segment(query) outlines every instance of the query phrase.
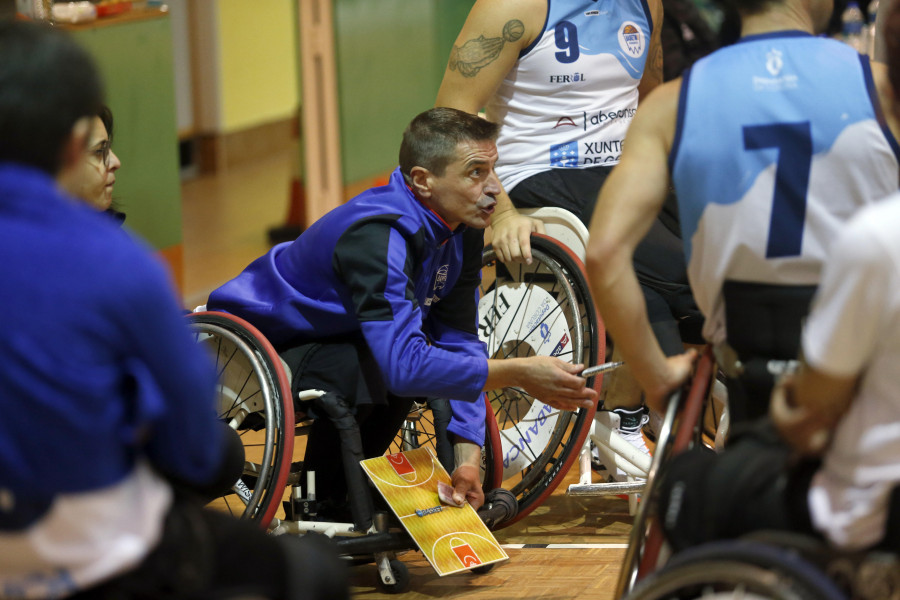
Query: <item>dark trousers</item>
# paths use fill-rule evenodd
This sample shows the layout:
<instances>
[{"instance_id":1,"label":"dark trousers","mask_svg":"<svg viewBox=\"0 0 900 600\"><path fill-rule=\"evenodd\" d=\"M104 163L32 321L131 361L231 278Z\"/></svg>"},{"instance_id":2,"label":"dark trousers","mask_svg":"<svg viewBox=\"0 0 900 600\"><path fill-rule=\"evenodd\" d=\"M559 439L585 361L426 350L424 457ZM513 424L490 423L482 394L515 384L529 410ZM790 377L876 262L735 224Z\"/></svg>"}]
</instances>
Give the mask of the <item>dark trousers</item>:
<instances>
[{"instance_id":1,"label":"dark trousers","mask_svg":"<svg viewBox=\"0 0 900 600\"><path fill-rule=\"evenodd\" d=\"M817 286L792 286L763 284L726 280L722 290L724 301L728 343L735 350L743 365L744 372L738 377L727 379L730 416L733 425L754 421L767 415L772 388L775 383L775 376L769 368L769 360L786 361L798 359L800 354L801 328Z\"/></svg>"},{"instance_id":2,"label":"dark trousers","mask_svg":"<svg viewBox=\"0 0 900 600\"><path fill-rule=\"evenodd\" d=\"M326 396L314 401L298 402L296 408L314 419L307 442L304 464L304 471L314 471L316 475L316 493L322 507L344 507L359 500L359 494L368 492L365 475L357 460L383 455L398 432L411 407L413 399L395 396L387 391L376 363L364 340L359 335L300 345L283 350L280 354L294 374L292 387L295 395L301 390L316 389L327 391ZM351 435L354 428L359 436ZM348 488L352 495L348 500Z\"/></svg>"}]
</instances>

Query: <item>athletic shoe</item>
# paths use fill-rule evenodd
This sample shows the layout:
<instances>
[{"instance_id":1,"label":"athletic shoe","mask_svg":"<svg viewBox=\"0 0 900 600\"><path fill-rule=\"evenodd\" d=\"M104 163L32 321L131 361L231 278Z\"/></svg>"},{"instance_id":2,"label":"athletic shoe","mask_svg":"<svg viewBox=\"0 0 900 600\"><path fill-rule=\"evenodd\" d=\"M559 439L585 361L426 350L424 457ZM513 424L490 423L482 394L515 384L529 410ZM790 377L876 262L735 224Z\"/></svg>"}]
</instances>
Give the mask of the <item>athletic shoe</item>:
<instances>
[{"instance_id":1,"label":"athletic shoe","mask_svg":"<svg viewBox=\"0 0 900 600\"><path fill-rule=\"evenodd\" d=\"M650 419L642 407L636 409L618 408L611 411L599 411L595 418L611 429L616 431L626 441L645 454L650 455L649 449L642 434L642 428ZM624 471L618 468L613 472L606 468L597 448L592 446L592 469L598 473L604 480L624 482L628 477Z\"/></svg>"}]
</instances>

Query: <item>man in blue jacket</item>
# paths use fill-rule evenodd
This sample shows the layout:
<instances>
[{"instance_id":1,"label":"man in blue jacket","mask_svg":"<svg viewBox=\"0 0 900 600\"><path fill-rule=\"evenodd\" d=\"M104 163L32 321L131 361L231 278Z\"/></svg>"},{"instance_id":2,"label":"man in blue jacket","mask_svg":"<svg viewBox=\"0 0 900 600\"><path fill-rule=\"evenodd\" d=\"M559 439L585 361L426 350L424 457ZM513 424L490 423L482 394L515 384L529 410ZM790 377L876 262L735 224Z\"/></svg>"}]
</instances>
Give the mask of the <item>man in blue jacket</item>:
<instances>
[{"instance_id":1,"label":"man in blue jacket","mask_svg":"<svg viewBox=\"0 0 900 600\"><path fill-rule=\"evenodd\" d=\"M317 221L294 242L278 245L210 295L208 309L229 311L253 323L278 349L295 374L294 389L318 388L330 392L312 406L300 407L319 418L335 400L352 408L363 432L363 455L382 455L399 428L414 397L435 396L452 398L453 418L448 429L455 441L456 467L452 475L457 502L465 498L477 508L483 501L478 475L485 416L481 395L484 390L517 385L550 405L567 411L591 404L597 396L577 374L583 368L551 357L488 359L478 336L477 298L484 228L490 224L500 186L495 173L497 125L473 115L450 108L435 108L416 116L404 133L398 166L386 186L368 190ZM328 419L317 419L307 445L306 468L321 473L332 472L339 449ZM344 488L338 477L317 484L317 494L341 503Z\"/></svg>"}]
</instances>

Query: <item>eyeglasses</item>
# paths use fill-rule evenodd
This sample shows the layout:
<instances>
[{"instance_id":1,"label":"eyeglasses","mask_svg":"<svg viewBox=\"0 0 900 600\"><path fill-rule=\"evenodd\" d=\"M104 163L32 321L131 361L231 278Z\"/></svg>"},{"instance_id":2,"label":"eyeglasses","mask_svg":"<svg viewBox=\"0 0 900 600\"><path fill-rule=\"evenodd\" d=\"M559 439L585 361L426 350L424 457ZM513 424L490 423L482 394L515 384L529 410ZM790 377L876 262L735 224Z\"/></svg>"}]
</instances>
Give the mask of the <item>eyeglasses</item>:
<instances>
[{"instance_id":1,"label":"eyeglasses","mask_svg":"<svg viewBox=\"0 0 900 600\"><path fill-rule=\"evenodd\" d=\"M109 140L105 140L101 142L94 148L89 151L97 160L101 164L106 168L109 169L110 160L111 146Z\"/></svg>"}]
</instances>

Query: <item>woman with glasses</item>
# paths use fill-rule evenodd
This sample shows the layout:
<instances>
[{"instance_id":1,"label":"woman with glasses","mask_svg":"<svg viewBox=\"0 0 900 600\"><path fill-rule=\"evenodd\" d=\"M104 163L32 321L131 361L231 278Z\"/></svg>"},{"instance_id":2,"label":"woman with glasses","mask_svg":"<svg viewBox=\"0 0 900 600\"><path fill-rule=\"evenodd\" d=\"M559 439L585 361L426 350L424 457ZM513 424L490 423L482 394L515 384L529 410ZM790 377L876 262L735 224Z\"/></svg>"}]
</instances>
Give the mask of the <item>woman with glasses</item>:
<instances>
[{"instance_id":1,"label":"woman with glasses","mask_svg":"<svg viewBox=\"0 0 900 600\"><path fill-rule=\"evenodd\" d=\"M113 208L112 194L116 178L116 172L121 166L121 162L111 148L113 133L113 117L109 108L104 106L93 119L92 130L86 151L88 156L79 169L73 171L59 182L66 191L102 211L107 211L123 220L124 216Z\"/></svg>"}]
</instances>

